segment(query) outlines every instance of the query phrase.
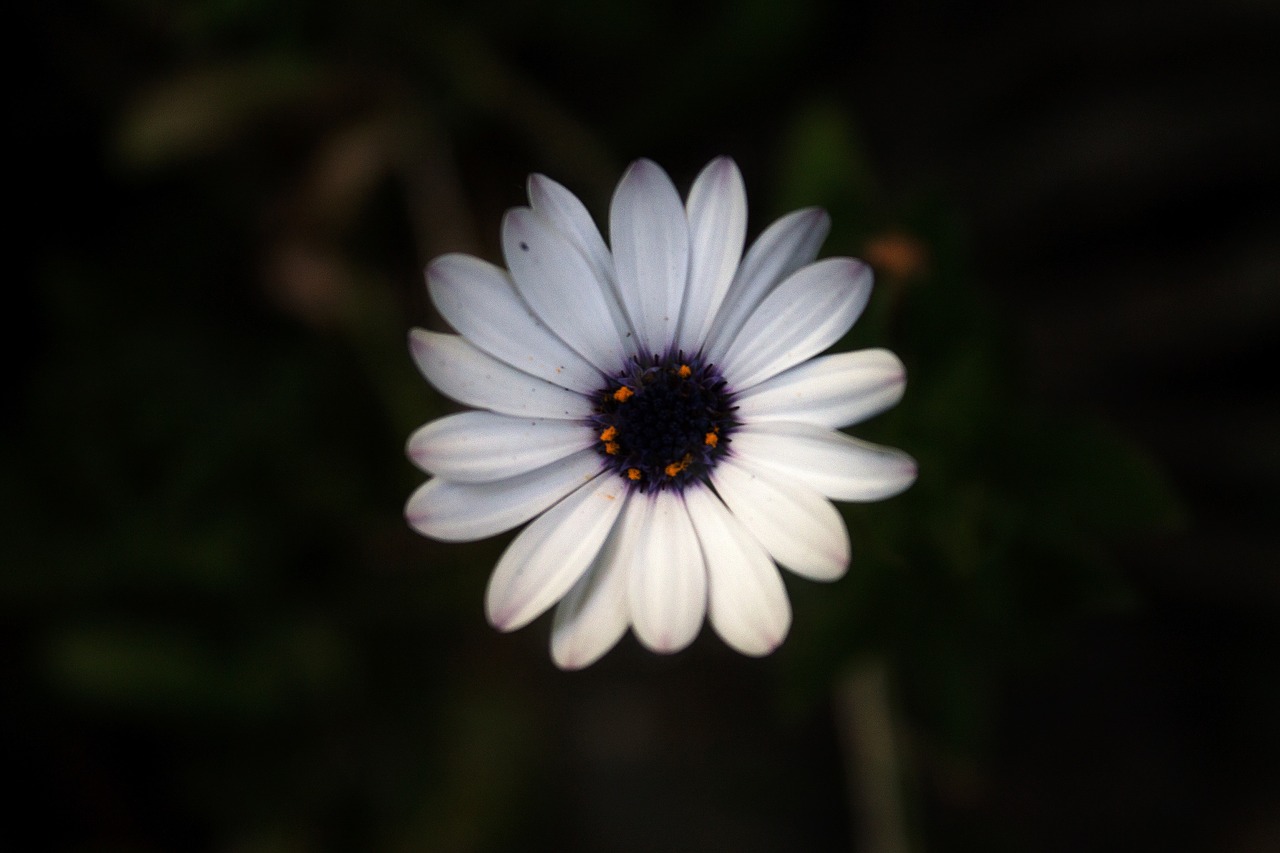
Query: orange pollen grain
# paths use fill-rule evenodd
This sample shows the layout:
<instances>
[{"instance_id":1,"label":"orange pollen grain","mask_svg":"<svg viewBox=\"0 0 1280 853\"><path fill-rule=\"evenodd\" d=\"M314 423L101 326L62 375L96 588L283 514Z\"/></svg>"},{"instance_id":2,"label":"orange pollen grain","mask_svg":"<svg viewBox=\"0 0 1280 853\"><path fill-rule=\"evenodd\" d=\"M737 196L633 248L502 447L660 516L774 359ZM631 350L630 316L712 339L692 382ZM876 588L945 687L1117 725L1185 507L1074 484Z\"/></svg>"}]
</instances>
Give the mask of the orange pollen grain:
<instances>
[{"instance_id":1,"label":"orange pollen grain","mask_svg":"<svg viewBox=\"0 0 1280 853\"><path fill-rule=\"evenodd\" d=\"M635 468L629 468L627 471L627 475L630 480L635 481L640 480L642 475L639 469Z\"/></svg>"},{"instance_id":2,"label":"orange pollen grain","mask_svg":"<svg viewBox=\"0 0 1280 853\"><path fill-rule=\"evenodd\" d=\"M618 455L620 448L619 443L610 441L605 443L605 450L608 455Z\"/></svg>"},{"instance_id":3,"label":"orange pollen grain","mask_svg":"<svg viewBox=\"0 0 1280 853\"><path fill-rule=\"evenodd\" d=\"M617 429L613 426L609 426L602 431L599 437L603 442L611 442L617 437Z\"/></svg>"},{"instance_id":4,"label":"orange pollen grain","mask_svg":"<svg viewBox=\"0 0 1280 853\"><path fill-rule=\"evenodd\" d=\"M686 364L682 364L677 371L680 378L685 379L689 378L692 374L692 369Z\"/></svg>"},{"instance_id":5,"label":"orange pollen grain","mask_svg":"<svg viewBox=\"0 0 1280 853\"><path fill-rule=\"evenodd\" d=\"M625 402L633 396L635 392L625 385L615 391L612 396L618 402Z\"/></svg>"},{"instance_id":6,"label":"orange pollen grain","mask_svg":"<svg viewBox=\"0 0 1280 853\"><path fill-rule=\"evenodd\" d=\"M665 467L665 472L668 477L674 477L681 472L688 468L692 461L692 454L687 454L678 462L674 462Z\"/></svg>"},{"instance_id":7,"label":"orange pollen grain","mask_svg":"<svg viewBox=\"0 0 1280 853\"><path fill-rule=\"evenodd\" d=\"M704 440L704 444L713 448L717 447L718 443L718 435L714 432L709 432L705 434Z\"/></svg>"}]
</instances>

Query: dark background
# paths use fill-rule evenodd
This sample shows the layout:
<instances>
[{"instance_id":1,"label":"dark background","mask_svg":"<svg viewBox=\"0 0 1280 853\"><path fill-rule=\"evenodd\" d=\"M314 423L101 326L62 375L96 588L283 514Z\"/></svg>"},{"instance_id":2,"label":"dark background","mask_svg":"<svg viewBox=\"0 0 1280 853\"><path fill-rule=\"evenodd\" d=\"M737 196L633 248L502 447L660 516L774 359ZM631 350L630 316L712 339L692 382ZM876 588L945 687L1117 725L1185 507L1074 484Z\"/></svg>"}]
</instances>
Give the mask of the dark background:
<instances>
[{"instance_id":1,"label":"dark background","mask_svg":"<svg viewBox=\"0 0 1280 853\"><path fill-rule=\"evenodd\" d=\"M1274 388L1280 325L1280 132L1277 4L746 2L322 2L107 0L22 10L16 23L11 214L19 272L8 309L10 364L2 447L5 568L0 587L6 768L21 790L0 830L4 850L463 850L1266 851L1280 848L1280 560L1276 540L1280 413ZM429 257L461 249L495 260L501 210L523 202L523 177L541 170L573 188L599 216L626 161L651 156L685 189L703 163L722 152L738 160L749 188L752 235L785 210L820 203L836 220L825 254L857 253L877 266L877 295L845 346L889 345L909 366L907 400L855 433L904 448L921 460L921 481L900 499L845 509L856 547L851 575L831 587L790 581L796 623L784 648L763 662L735 657L708 630L688 652L657 659L629 639L586 673L561 674L548 661L546 620L506 637L482 620L482 586L505 540L446 546L413 536L399 515L419 476L401 455L409 431L448 408L414 373L403 344L408 327L435 324L420 281Z\"/></svg>"}]
</instances>

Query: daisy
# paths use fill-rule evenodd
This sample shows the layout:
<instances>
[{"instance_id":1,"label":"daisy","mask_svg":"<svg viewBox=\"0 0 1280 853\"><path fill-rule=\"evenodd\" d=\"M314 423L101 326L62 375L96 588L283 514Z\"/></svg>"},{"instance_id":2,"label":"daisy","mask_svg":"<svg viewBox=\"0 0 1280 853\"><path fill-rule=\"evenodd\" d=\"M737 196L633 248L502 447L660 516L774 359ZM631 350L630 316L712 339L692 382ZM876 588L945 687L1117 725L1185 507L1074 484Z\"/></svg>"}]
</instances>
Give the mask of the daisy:
<instances>
[{"instance_id":1,"label":"daisy","mask_svg":"<svg viewBox=\"0 0 1280 853\"><path fill-rule=\"evenodd\" d=\"M433 260L426 272L430 297L457 335L413 329L410 350L423 376L443 394L473 409L428 422L409 438L407 455L432 477L408 499L405 518L416 531L442 541L479 540L531 522L511 542L491 575L486 594L487 619L501 632L521 628L555 605L550 653L562 669L587 667L613 647L630 627L643 645L662 654L683 649L698 635L705 615L724 642L747 655L766 655L783 642L792 614L778 565L811 580L832 581L844 575L851 555L847 530L831 500L872 501L898 494L915 480L916 464L901 451L865 443L838 431L896 404L906 377L900 360L883 348L818 356L847 332L866 305L872 285L871 269L852 257L814 260L831 224L821 209L797 210L769 226L743 255L747 214L744 184L733 160L718 157L698 175L684 204L668 175L651 160L630 165L611 200L608 247L582 203L564 187L539 174L528 179L529 206L508 210L501 227L506 269L455 253Z\"/></svg>"}]
</instances>

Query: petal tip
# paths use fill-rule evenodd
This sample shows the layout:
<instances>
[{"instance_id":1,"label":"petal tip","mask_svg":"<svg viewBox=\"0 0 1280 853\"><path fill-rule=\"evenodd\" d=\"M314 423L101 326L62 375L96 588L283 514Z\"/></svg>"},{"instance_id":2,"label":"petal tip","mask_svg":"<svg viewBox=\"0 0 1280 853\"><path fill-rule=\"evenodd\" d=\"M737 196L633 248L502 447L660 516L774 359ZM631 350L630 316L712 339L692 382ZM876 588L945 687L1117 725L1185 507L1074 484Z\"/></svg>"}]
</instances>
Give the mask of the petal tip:
<instances>
[{"instance_id":1,"label":"petal tip","mask_svg":"<svg viewBox=\"0 0 1280 853\"><path fill-rule=\"evenodd\" d=\"M486 607L486 619L492 627L502 633L508 633L520 627L521 623L515 618L517 614L514 608L508 605L497 607L491 600Z\"/></svg>"},{"instance_id":2,"label":"petal tip","mask_svg":"<svg viewBox=\"0 0 1280 853\"><path fill-rule=\"evenodd\" d=\"M551 658L556 667L564 671L579 671L596 663L612 650L625 633L625 628L605 642L600 642L600 636L588 639L580 635L576 637L568 637L560 636L553 627L551 646Z\"/></svg>"},{"instance_id":3,"label":"petal tip","mask_svg":"<svg viewBox=\"0 0 1280 853\"><path fill-rule=\"evenodd\" d=\"M699 631L695 631L691 634L664 630L656 635L641 632L637 629L637 636L643 645L652 652L665 655L675 654L685 649L695 640Z\"/></svg>"},{"instance_id":4,"label":"petal tip","mask_svg":"<svg viewBox=\"0 0 1280 853\"><path fill-rule=\"evenodd\" d=\"M658 163L648 158L639 158L629 165L620 181L619 186L636 181L640 181L647 185L656 182L671 184L671 180L668 174Z\"/></svg>"},{"instance_id":5,"label":"petal tip","mask_svg":"<svg viewBox=\"0 0 1280 853\"><path fill-rule=\"evenodd\" d=\"M725 180L739 174L739 170L737 165L733 158L727 155L720 155L711 160L703 170L709 174L720 180Z\"/></svg>"},{"instance_id":6,"label":"petal tip","mask_svg":"<svg viewBox=\"0 0 1280 853\"><path fill-rule=\"evenodd\" d=\"M826 228L830 226L831 220L829 213L823 208L815 206L799 209L795 214L804 224L814 228L821 227Z\"/></svg>"},{"instance_id":7,"label":"petal tip","mask_svg":"<svg viewBox=\"0 0 1280 853\"><path fill-rule=\"evenodd\" d=\"M435 280L439 280L444 274L448 261L447 262L448 255L443 255L432 259L428 263L424 269L424 275L428 282Z\"/></svg>"},{"instance_id":8,"label":"petal tip","mask_svg":"<svg viewBox=\"0 0 1280 853\"><path fill-rule=\"evenodd\" d=\"M513 207L506 210L503 215L501 222L501 230L504 234L509 230L515 228L523 227L525 221L525 214L531 208L519 207Z\"/></svg>"},{"instance_id":9,"label":"petal tip","mask_svg":"<svg viewBox=\"0 0 1280 853\"><path fill-rule=\"evenodd\" d=\"M451 252L433 258L425 267L424 274L429 285L446 285L453 284L459 275L465 275L470 265L472 270L476 266L486 266L485 262L472 256L457 252Z\"/></svg>"},{"instance_id":10,"label":"petal tip","mask_svg":"<svg viewBox=\"0 0 1280 853\"><path fill-rule=\"evenodd\" d=\"M580 671L593 663L594 659L581 655L577 649L571 649L563 650L552 647L552 660L556 667L567 672Z\"/></svg>"},{"instance_id":11,"label":"petal tip","mask_svg":"<svg viewBox=\"0 0 1280 853\"><path fill-rule=\"evenodd\" d=\"M643 644L651 651L658 654L672 654L678 651L684 647L675 640L669 633L656 637L642 638Z\"/></svg>"},{"instance_id":12,"label":"petal tip","mask_svg":"<svg viewBox=\"0 0 1280 853\"><path fill-rule=\"evenodd\" d=\"M420 356L425 355L430 348L430 339L428 330L416 327L409 330L408 335L408 343L410 351L415 355Z\"/></svg>"},{"instance_id":13,"label":"petal tip","mask_svg":"<svg viewBox=\"0 0 1280 853\"><path fill-rule=\"evenodd\" d=\"M407 505L404 511L404 517L409 526L419 534L430 538L430 534L426 528L430 520L429 514L413 510Z\"/></svg>"},{"instance_id":14,"label":"petal tip","mask_svg":"<svg viewBox=\"0 0 1280 853\"><path fill-rule=\"evenodd\" d=\"M532 236L540 233L540 226L545 228L545 221L530 207L515 207L507 210L501 223L501 233L503 237L503 250L508 259L508 267L511 266L510 253L518 249L525 252L529 251Z\"/></svg>"},{"instance_id":15,"label":"petal tip","mask_svg":"<svg viewBox=\"0 0 1280 853\"><path fill-rule=\"evenodd\" d=\"M744 648L738 650L742 653L750 657L757 658L763 658L769 656L779 648L784 642L786 637L786 632L778 636L770 635L764 635L761 639L761 643L749 649Z\"/></svg>"},{"instance_id":16,"label":"petal tip","mask_svg":"<svg viewBox=\"0 0 1280 853\"><path fill-rule=\"evenodd\" d=\"M857 282L871 278L873 274L870 266L864 261L856 257L842 256L829 259L832 264L838 267L842 274Z\"/></svg>"},{"instance_id":17,"label":"petal tip","mask_svg":"<svg viewBox=\"0 0 1280 853\"><path fill-rule=\"evenodd\" d=\"M828 557L828 564L819 571L804 574L806 578L823 583L832 583L841 579L847 574L851 564L851 553L847 536L842 543L843 547L838 550L829 552L826 556Z\"/></svg>"},{"instance_id":18,"label":"petal tip","mask_svg":"<svg viewBox=\"0 0 1280 853\"><path fill-rule=\"evenodd\" d=\"M421 444L420 434L420 430L412 434L406 441L404 451L406 458L418 465L422 467L427 456Z\"/></svg>"},{"instance_id":19,"label":"petal tip","mask_svg":"<svg viewBox=\"0 0 1280 853\"><path fill-rule=\"evenodd\" d=\"M785 641L790 629L790 617L788 611L788 617L783 624L770 626L755 624L750 625L742 624L735 628L728 629L723 624L716 628L722 640L733 650L748 657L757 658L764 658L776 651Z\"/></svg>"}]
</instances>

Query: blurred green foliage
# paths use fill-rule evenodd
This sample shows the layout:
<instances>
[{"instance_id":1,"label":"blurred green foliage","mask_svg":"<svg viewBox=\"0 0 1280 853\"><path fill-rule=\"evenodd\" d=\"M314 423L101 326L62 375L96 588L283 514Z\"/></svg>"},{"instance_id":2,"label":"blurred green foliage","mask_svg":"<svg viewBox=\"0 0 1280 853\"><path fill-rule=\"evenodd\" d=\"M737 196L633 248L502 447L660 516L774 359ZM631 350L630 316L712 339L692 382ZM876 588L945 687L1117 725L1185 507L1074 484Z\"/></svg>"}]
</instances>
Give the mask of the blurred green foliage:
<instances>
[{"instance_id":1,"label":"blurred green foliage","mask_svg":"<svg viewBox=\"0 0 1280 853\"><path fill-rule=\"evenodd\" d=\"M79 209L46 224L35 272L39 343L20 391L20 418L2 449L10 558L0 590L16 644L12 730L20 719L35 792L59 800L67 815L50 840L76 849L365 850L547 849L575 820L570 719L591 691L630 686L664 697L681 670L742 683L755 703L701 708L722 722L746 714L793 745L850 665L884 658L921 760L979 766L1002 674L1053 653L1062 625L1090 608L1123 606L1128 594L1107 559L1116 538L1176 522L1178 511L1156 466L1103 422L1029 402L1020 386L1017 338L966 267L964 228L939 198L884 199L849 107L828 91L783 92L762 82L772 63L794 60L816 28L816 3L755 2L685 10L684 4L299 4L241 0L174 4L133 1L95 4L85 19L45 21L65 87L89 108L72 118ZM494 635L481 618L482 587L502 542L442 547L407 532L399 508L419 478L400 454L410 429L447 409L414 373L403 345L407 327L432 323L419 280L422 262L446 249L493 253L501 208L519 203L522 174L537 168L569 183L601 211L620 164L635 155L671 156L672 173L685 182L716 145L744 162L756 231L770 215L807 204L827 207L835 224L826 252L867 255L879 269L873 305L842 346L890 346L906 361L910 383L901 406L854 432L916 454L922 477L907 495L880 505L844 507L856 550L851 574L833 586L791 582L796 624L786 646L766 663L731 660L709 635L676 660L649 661L627 641L591 674L560 676L545 658L545 623L510 638ZM774 783L744 794L735 807L746 815L777 796L780 823L807 817ZM741 782L742 777L736 748L708 777ZM623 750L626 728L605 729L603 749Z\"/></svg>"}]
</instances>

